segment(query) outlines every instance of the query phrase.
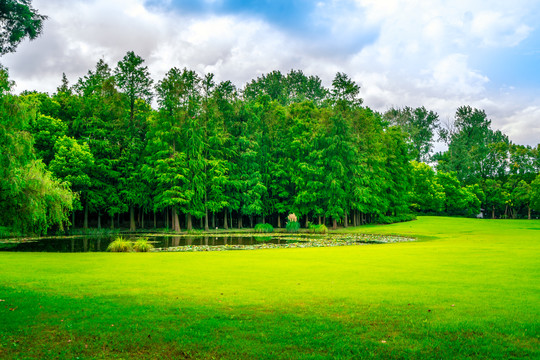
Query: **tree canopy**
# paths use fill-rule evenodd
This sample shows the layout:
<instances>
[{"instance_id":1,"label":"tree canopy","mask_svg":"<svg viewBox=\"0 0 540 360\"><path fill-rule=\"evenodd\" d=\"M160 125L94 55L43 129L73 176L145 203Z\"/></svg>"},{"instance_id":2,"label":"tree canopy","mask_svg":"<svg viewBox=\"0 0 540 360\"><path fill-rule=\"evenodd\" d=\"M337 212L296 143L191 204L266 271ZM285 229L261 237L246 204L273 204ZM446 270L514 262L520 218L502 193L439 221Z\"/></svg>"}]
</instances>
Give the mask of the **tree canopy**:
<instances>
[{"instance_id":1,"label":"tree canopy","mask_svg":"<svg viewBox=\"0 0 540 360\"><path fill-rule=\"evenodd\" d=\"M0 0L0 56L10 52L14 52L16 48L23 39L27 37L32 40L38 37L41 33L43 26L43 22L47 17L38 13L31 5L31 0Z\"/></svg>"},{"instance_id":2,"label":"tree canopy","mask_svg":"<svg viewBox=\"0 0 540 360\"><path fill-rule=\"evenodd\" d=\"M126 226L132 230L152 224L178 231L182 229L251 226L264 221L281 228L293 212L305 227L312 223L325 223L333 227L412 219L415 213L476 216L482 212L489 217L535 217L540 212L538 194L539 149L512 143L501 131L491 129L491 122L483 110L465 106L458 108L453 123L440 127L437 113L424 107L392 109L382 114L364 105L359 85L346 74L337 72L330 88L325 88L318 77L295 69L284 75L277 70L254 79L239 90L230 81L216 82L214 74L200 74L190 69L171 68L155 85L141 57L130 51L112 68L102 59L71 87L64 73L56 93L23 92L19 97L10 93L11 85L5 70L0 71L1 105L2 186L0 192L1 226L10 226L18 231L42 232L67 226L70 211L72 226ZM439 136L449 146L447 151L431 154L437 131Z\"/></svg>"}]
</instances>

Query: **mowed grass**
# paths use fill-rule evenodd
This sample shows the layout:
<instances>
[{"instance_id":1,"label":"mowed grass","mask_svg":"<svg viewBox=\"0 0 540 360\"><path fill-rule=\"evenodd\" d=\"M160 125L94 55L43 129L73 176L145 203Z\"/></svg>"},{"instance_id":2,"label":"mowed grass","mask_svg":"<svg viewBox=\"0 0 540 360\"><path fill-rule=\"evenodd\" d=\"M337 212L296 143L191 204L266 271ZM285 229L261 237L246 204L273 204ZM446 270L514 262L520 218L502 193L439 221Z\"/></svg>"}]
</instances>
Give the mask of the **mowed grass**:
<instances>
[{"instance_id":1,"label":"mowed grass","mask_svg":"<svg viewBox=\"0 0 540 360\"><path fill-rule=\"evenodd\" d=\"M419 236L419 242L345 247L192 253L0 253L0 324L0 359L110 358L233 359L357 359L363 358L398 359L431 359L483 358L488 359L539 358L540 282L540 221L420 217L417 221L383 226L368 226L342 230L349 231Z\"/></svg>"}]
</instances>

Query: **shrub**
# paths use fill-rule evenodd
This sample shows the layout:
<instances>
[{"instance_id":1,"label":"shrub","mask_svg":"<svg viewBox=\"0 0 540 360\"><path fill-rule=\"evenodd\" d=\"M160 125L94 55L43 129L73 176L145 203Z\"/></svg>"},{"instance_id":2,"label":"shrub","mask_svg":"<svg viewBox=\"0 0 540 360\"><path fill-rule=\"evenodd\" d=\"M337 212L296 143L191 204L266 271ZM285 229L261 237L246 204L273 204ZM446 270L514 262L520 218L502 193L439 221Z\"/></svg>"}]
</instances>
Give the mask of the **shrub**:
<instances>
[{"instance_id":1,"label":"shrub","mask_svg":"<svg viewBox=\"0 0 540 360\"><path fill-rule=\"evenodd\" d=\"M107 251L114 252L128 252L132 250L132 242L122 237L118 237L112 242L108 245L107 250Z\"/></svg>"},{"instance_id":2,"label":"shrub","mask_svg":"<svg viewBox=\"0 0 540 360\"><path fill-rule=\"evenodd\" d=\"M133 245L133 250L137 252L147 252L151 251L154 247L151 243L149 243L147 238L139 238Z\"/></svg>"},{"instance_id":3,"label":"shrub","mask_svg":"<svg viewBox=\"0 0 540 360\"><path fill-rule=\"evenodd\" d=\"M325 224L316 225L312 224L310 224L309 228L312 233L324 234L328 233L328 229Z\"/></svg>"},{"instance_id":4,"label":"shrub","mask_svg":"<svg viewBox=\"0 0 540 360\"><path fill-rule=\"evenodd\" d=\"M393 216L379 215L376 222L380 224L389 224L393 223L411 221L416 219L416 215L414 214L399 214L401 215Z\"/></svg>"},{"instance_id":5,"label":"shrub","mask_svg":"<svg viewBox=\"0 0 540 360\"><path fill-rule=\"evenodd\" d=\"M289 232L294 232L294 233L299 231L300 227L300 223L296 221L288 221L286 225L286 230Z\"/></svg>"},{"instance_id":6,"label":"shrub","mask_svg":"<svg viewBox=\"0 0 540 360\"><path fill-rule=\"evenodd\" d=\"M270 224L257 224L254 229L255 232L260 233L269 233L274 231L274 229L272 225Z\"/></svg>"}]
</instances>

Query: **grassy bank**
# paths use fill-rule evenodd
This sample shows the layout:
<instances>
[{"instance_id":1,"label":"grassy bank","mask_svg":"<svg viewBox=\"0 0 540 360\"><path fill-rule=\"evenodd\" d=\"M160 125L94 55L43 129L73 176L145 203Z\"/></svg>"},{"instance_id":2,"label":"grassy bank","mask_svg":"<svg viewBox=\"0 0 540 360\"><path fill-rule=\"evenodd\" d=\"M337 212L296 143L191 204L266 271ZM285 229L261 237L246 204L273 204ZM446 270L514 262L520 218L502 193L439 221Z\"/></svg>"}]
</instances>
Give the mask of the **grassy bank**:
<instances>
[{"instance_id":1,"label":"grassy bank","mask_svg":"<svg viewBox=\"0 0 540 360\"><path fill-rule=\"evenodd\" d=\"M419 236L419 242L364 246L199 253L0 253L0 353L0 358L185 358L276 359L359 358L371 356L377 358L521 358L539 356L540 288L540 222L422 217L413 222L342 230Z\"/></svg>"}]
</instances>

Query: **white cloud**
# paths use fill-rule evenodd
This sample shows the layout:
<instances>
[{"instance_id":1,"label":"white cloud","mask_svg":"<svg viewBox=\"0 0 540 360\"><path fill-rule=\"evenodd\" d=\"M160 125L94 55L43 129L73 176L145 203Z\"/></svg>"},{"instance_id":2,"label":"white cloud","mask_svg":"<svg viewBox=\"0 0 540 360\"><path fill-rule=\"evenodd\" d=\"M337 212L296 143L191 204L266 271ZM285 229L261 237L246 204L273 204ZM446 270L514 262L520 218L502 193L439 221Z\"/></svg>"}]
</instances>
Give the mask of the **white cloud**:
<instances>
[{"instance_id":1,"label":"white cloud","mask_svg":"<svg viewBox=\"0 0 540 360\"><path fill-rule=\"evenodd\" d=\"M483 46L500 47L516 46L529 35L533 28L521 23L520 19L514 16L494 11L481 11L472 20L470 24L470 31L471 35L478 38Z\"/></svg>"}]
</instances>

